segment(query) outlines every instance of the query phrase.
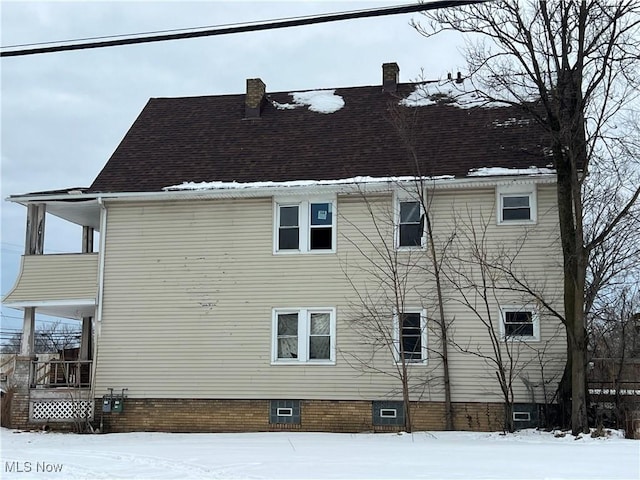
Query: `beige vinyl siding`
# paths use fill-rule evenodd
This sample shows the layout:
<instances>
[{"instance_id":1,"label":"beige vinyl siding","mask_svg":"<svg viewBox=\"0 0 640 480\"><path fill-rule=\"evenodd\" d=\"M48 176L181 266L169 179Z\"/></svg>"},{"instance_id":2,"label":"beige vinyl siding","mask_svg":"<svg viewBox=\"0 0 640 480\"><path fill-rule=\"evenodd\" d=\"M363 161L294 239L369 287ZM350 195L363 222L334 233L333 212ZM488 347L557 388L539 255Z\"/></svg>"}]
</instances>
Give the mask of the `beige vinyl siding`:
<instances>
[{"instance_id":1,"label":"beige vinyl siding","mask_svg":"<svg viewBox=\"0 0 640 480\"><path fill-rule=\"evenodd\" d=\"M98 270L98 253L90 254L62 254L30 255L22 256L20 273L14 287L3 300L4 303L55 301L95 299L97 294Z\"/></svg>"},{"instance_id":2,"label":"beige vinyl siding","mask_svg":"<svg viewBox=\"0 0 640 480\"><path fill-rule=\"evenodd\" d=\"M439 192L433 203L434 218L447 219L443 222L436 222L436 234L441 242L450 239L453 231L456 237L448 249L449 255L469 262L463 271L480 283L480 269L470 245L474 244L482 252L486 253L488 263L505 264L512 259L511 272L562 313L562 262L554 203L556 199L555 186L538 186L537 199L538 220L535 225L496 225L495 190L473 191ZM488 321L489 315L497 330L500 326L499 305L537 305L530 297L507 289L514 286L506 274L494 279L495 285L506 289L488 294L489 304L488 312L483 303L483 297L471 289L449 288L450 299L447 305L448 316L454 319L454 339L459 348L451 348L450 369L452 378L458 380L453 390L453 401L479 401L491 394L500 396L495 367L491 362L493 356L486 327L476 315L476 311ZM566 348L563 330L559 320L541 311L540 326L540 341L508 342L514 359L514 378L513 386L517 401L543 401L542 377L543 365L547 394L552 395L561 376ZM462 304L461 293L467 296L469 303L475 303L474 310ZM535 389L535 400L527 389L527 383ZM504 365L510 362L503 347ZM538 351L543 351L542 360L538 360Z\"/></svg>"},{"instance_id":3,"label":"beige vinyl siding","mask_svg":"<svg viewBox=\"0 0 640 480\"><path fill-rule=\"evenodd\" d=\"M358 299L384 289L368 270L376 250L367 239L376 239L377 226L393 245L392 196L370 197L369 204L377 216L375 224L360 195L338 196L338 241L336 254L273 255L273 203L272 198L145 203L108 203L108 224L106 235L103 311L97 350L96 392L103 392L107 388L127 388L131 397L214 398L378 399L399 396L399 382L390 376L361 369L353 357L369 358L370 348L350 323L359 313ZM272 312L274 308L336 307L337 349L335 365L272 365ZM543 278L552 292L561 284L556 255L539 256L540 245L554 250L550 237L555 231L555 219L542 214L552 203L553 190L545 187L538 196L538 224L527 240L535 238L536 246L522 250L520 260L530 275ZM494 375L483 361L450 348L454 401L495 400L499 390ZM439 191L433 198L432 210L438 243L447 236L452 224L448 219L454 206L477 217L474 208L493 216L494 190L472 191ZM429 296L433 286L424 252L402 252L415 260L405 306L426 308L428 315L436 314L436 305ZM471 339L478 348L487 348L486 333L454 299L456 289L447 289L447 316L454 318L456 338L461 342ZM441 369L436 355L431 353L428 365L410 365L416 387L415 399L442 400ZM515 240L522 235L523 227L496 226L494 219L486 234L499 242ZM374 368L393 373L395 366L389 351L381 351L370 361ZM563 339L547 347L550 356L563 354ZM545 318L542 329L544 338L558 323ZM438 348L437 334L429 331L429 347ZM521 381L516 391L523 401L525 389ZM535 372L530 368L529 379L535 380Z\"/></svg>"}]
</instances>

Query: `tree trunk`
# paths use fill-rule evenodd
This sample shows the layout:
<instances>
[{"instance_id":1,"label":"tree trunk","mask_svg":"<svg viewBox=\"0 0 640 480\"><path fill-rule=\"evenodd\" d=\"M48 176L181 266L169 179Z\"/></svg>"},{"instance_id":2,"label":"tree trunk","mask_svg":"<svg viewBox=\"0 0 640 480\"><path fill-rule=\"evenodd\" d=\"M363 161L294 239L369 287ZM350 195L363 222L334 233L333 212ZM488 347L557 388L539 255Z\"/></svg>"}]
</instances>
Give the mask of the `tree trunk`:
<instances>
[{"instance_id":1,"label":"tree trunk","mask_svg":"<svg viewBox=\"0 0 640 480\"><path fill-rule=\"evenodd\" d=\"M412 427L410 403L409 382L406 364L404 358L402 358L402 389L403 399L405 431L408 433L412 433ZM402 357L404 357L404 352L401 352Z\"/></svg>"},{"instance_id":2,"label":"tree trunk","mask_svg":"<svg viewBox=\"0 0 640 480\"><path fill-rule=\"evenodd\" d=\"M564 298L565 318L567 330L567 345L570 359L567 364L570 369L565 371L565 384L561 386L561 394L566 393L566 385L571 384L571 427L574 435L579 433L588 431L588 424L586 400L586 345L587 341L584 317L584 288L586 272L585 253L581 239L578 245L578 235L574 220L573 201L573 190L570 169L566 158L557 163L558 181L558 198L560 231L564 256ZM561 151L557 153L564 158Z\"/></svg>"},{"instance_id":3,"label":"tree trunk","mask_svg":"<svg viewBox=\"0 0 640 480\"><path fill-rule=\"evenodd\" d=\"M436 284L439 315L439 323L442 344L441 351L443 367L443 377L445 400L445 430L454 430L453 411L451 396L451 388L448 358L448 347L449 343L448 336L448 328L445 317L444 310L444 299L442 294L442 290L440 269L434 243L432 226L428 210L424 207L428 239L430 247L430 255Z\"/></svg>"}]
</instances>

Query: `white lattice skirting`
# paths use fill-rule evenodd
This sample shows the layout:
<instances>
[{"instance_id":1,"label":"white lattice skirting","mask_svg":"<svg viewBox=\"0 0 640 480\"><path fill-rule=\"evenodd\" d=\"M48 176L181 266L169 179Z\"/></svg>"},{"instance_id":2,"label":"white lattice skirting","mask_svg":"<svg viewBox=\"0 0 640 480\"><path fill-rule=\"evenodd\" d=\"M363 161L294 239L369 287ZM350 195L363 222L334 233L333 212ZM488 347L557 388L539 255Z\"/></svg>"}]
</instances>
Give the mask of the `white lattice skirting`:
<instances>
[{"instance_id":1,"label":"white lattice skirting","mask_svg":"<svg viewBox=\"0 0 640 480\"><path fill-rule=\"evenodd\" d=\"M93 419L94 402L90 400L49 400L45 401L31 401L30 418L33 421L68 421L89 419Z\"/></svg>"}]
</instances>

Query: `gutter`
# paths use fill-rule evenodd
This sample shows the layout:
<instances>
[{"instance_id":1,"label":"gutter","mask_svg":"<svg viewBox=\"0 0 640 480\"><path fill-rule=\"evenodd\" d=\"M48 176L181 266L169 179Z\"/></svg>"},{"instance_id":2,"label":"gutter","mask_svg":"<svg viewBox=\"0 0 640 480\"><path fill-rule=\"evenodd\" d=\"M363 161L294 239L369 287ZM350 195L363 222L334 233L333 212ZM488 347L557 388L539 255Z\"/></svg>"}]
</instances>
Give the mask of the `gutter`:
<instances>
[{"instance_id":1,"label":"gutter","mask_svg":"<svg viewBox=\"0 0 640 480\"><path fill-rule=\"evenodd\" d=\"M99 256L98 275L97 310L94 328L93 355L91 382L91 400L95 400L95 389L99 341L102 321L103 307L104 275L106 250L107 213L107 209L102 197L98 197L97 202L101 209L100 228Z\"/></svg>"},{"instance_id":2,"label":"gutter","mask_svg":"<svg viewBox=\"0 0 640 480\"><path fill-rule=\"evenodd\" d=\"M383 193L393 191L405 185L410 186L420 179L404 177L402 179L365 182L295 185L291 186L279 185L252 187L243 187L239 183L237 187L208 189L192 189L149 192L83 193L74 192L61 194L23 195L9 196L5 200L17 203L26 204L33 202L62 201L84 201L97 200L102 207L104 198L113 201L143 201L176 200L186 199L191 200L223 198L254 198L258 197L339 194ZM478 188L517 184L548 184L556 182L556 174L546 173L544 174L488 176L467 177L456 179L449 178L425 179L421 181L435 189L451 189L473 187Z\"/></svg>"}]
</instances>

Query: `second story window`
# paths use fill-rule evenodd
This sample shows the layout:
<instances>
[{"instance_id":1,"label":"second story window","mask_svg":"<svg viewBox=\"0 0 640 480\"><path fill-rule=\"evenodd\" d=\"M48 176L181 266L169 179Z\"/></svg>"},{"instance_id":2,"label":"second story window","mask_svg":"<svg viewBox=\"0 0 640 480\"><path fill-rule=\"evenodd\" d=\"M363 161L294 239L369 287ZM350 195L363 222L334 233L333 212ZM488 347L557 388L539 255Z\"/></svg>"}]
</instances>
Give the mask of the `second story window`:
<instances>
[{"instance_id":1,"label":"second story window","mask_svg":"<svg viewBox=\"0 0 640 480\"><path fill-rule=\"evenodd\" d=\"M537 219L536 190L535 185L531 184L499 186L497 186L497 223L500 225L506 225L511 224L515 225L524 224L535 224Z\"/></svg>"},{"instance_id":2,"label":"second story window","mask_svg":"<svg viewBox=\"0 0 640 480\"><path fill-rule=\"evenodd\" d=\"M296 202L276 202L275 211L274 253L330 253L335 252L336 245L336 231L335 200L321 199L319 201L303 200Z\"/></svg>"},{"instance_id":3,"label":"second story window","mask_svg":"<svg viewBox=\"0 0 640 480\"><path fill-rule=\"evenodd\" d=\"M299 205L280 205L278 213L278 250L298 250L299 248L300 233L299 222Z\"/></svg>"},{"instance_id":4,"label":"second story window","mask_svg":"<svg viewBox=\"0 0 640 480\"><path fill-rule=\"evenodd\" d=\"M310 203L310 211L311 215L310 228L310 250L332 250L332 228L333 220L332 203L328 202L326 203Z\"/></svg>"},{"instance_id":5,"label":"second story window","mask_svg":"<svg viewBox=\"0 0 640 480\"><path fill-rule=\"evenodd\" d=\"M399 200L397 210L397 234L396 243L399 248L422 248L424 240L424 220L421 205L419 201L409 200Z\"/></svg>"},{"instance_id":6,"label":"second story window","mask_svg":"<svg viewBox=\"0 0 640 480\"><path fill-rule=\"evenodd\" d=\"M527 221L531 220L531 196L530 195L504 195L501 197L502 203L502 221L522 220Z\"/></svg>"}]
</instances>

